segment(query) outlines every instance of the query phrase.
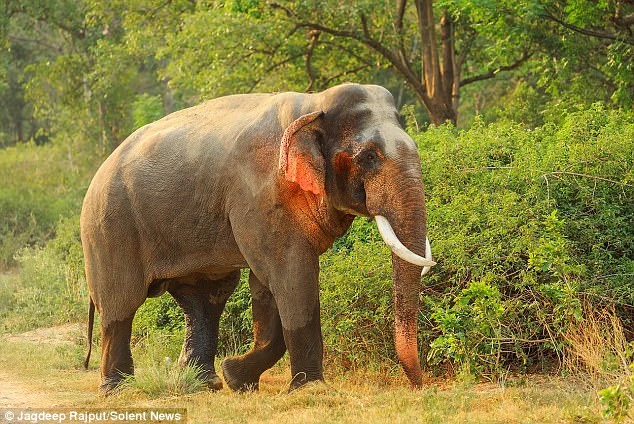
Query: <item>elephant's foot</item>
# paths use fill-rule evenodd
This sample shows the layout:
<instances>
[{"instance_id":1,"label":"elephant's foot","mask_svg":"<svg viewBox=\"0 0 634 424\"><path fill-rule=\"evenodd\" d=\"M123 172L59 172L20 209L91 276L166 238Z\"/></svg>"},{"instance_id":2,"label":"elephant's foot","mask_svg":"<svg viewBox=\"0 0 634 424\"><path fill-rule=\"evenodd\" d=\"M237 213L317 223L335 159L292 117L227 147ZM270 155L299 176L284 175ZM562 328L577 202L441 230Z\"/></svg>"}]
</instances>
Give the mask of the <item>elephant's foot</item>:
<instances>
[{"instance_id":1,"label":"elephant's foot","mask_svg":"<svg viewBox=\"0 0 634 424\"><path fill-rule=\"evenodd\" d=\"M205 383L210 390L215 391L221 390L223 388L223 384L221 378L213 371L205 371L200 375L200 379L205 382Z\"/></svg>"},{"instance_id":2,"label":"elephant's foot","mask_svg":"<svg viewBox=\"0 0 634 424\"><path fill-rule=\"evenodd\" d=\"M198 379L205 383L207 387L213 391L221 390L223 387L222 381L215 371L212 361L203 361L198 357L181 353L178 363L181 368L184 368L188 366L192 366L199 370Z\"/></svg>"},{"instance_id":3,"label":"elephant's foot","mask_svg":"<svg viewBox=\"0 0 634 424\"><path fill-rule=\"evenodd\" d=\"M304 387L308 385L315 385L319 386L319 383L325 383L322 372L318 372L314 373L298 372L292 379L290 383L288 391L289 393Z\"/></svg>"},{"instance_id":4,"label":"elephant's foot","mask_svg":"<svg viewBox=\"0 0 634 424\"><path fill-rule=\"evenodd\" d=\"M255 378L247 372L238 359L226 359L222 362L221 367L225 382L231 390L240 392L257 391L259 388L259 374Z\"/></svg>"},{"instance_id":5,"label":"elephant's foot","mask_svg":"<svg viewBox=\"0 0 634 424\"><path fill-rule=\"evenodd\" d=\"M289 386L288 391L289 394L299 390L310 390L318 393L323 391L324 393L333 391L326 383L323 379L316 379L318 380L303 381L299 382L292 380Z\"/></svg>"},{"instance_id":6,"label":"elephant's foot","mask_svg":"<svg viewBox=\"0 0 634 424\"><path fill-rule=\"evenodd\" d=\"M122 390L122 386L126 378L121 375L113 377L106 377L102 378L102 381L100 385L99 390L100 394L104 396L108 396L113 395L118 393Z\"/></svg>"}]
</instances>

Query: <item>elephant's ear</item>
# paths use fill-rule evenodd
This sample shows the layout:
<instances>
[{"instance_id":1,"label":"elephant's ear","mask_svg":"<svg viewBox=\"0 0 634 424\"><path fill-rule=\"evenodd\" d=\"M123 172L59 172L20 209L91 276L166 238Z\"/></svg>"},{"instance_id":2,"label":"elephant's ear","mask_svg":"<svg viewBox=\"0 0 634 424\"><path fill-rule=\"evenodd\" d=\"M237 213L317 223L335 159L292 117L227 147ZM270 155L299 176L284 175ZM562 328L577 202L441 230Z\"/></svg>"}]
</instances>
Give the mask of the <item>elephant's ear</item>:
<instances>
[{"instance_id":1,"label":"elephant's ear","mask_svg":"<svg viewBox=\"0 0 634 424\"><path fill-rule=\"evenodd\" d=\"M325 191L325 161L317 140L318 130L311 123L323 115L322 110L301 116L290 124L286 129L283 135L280 148L279 169L288 181L296 183L305 191L309 191L317 195L323 195Z\"/></svg>"}]
</instances>

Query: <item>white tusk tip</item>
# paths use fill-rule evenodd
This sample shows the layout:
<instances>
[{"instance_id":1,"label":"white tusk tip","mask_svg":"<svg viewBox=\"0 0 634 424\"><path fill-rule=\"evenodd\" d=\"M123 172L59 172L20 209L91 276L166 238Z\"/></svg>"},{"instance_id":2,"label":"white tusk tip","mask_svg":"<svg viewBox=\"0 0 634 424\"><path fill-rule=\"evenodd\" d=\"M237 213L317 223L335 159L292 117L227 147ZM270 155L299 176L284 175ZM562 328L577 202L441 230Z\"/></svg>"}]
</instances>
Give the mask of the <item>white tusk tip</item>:
<instances>
[{"instance_id":1,"label":"white tusk tip","mask_svg":"<svg viewBox=\"0 0 634 424\"><path fill-rule=\"evenodd\" d=\"M410 263L424 267L421 275L425 274L430 270L428 268L437 264L432 260L431 247L428 239L426 239L426 248L425 257L422 257L412 252L403 245L397 237L387 219L380 215L376 215L375 220L380 233L383 239L393 252L402 259Z\"/></svg>"}]
</instances>

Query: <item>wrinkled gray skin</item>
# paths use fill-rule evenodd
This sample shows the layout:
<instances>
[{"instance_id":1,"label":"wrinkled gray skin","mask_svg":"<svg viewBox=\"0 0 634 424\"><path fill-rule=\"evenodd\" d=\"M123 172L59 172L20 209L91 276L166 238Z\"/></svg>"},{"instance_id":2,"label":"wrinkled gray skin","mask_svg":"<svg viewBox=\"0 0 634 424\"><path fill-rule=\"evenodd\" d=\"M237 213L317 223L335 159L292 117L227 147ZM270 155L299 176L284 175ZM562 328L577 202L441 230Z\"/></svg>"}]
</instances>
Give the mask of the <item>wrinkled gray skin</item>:
<instances>
[{"instance_id":1,"label":"wrinkled gray skin","mask_svg":"<svg viewBox=\"0 0 634 424\"><path fill-rule=\"evenodd\" d=\"M236 287L242 267L251 269L249 282L253 300L254 346L247 354L226 359L221 366L225 381L232 390L257 389L260 375L289 351L294 388L313 380L321 380L323 355L318 284L319 256L348 229L355 216L386 216L401 241L412 251L424 257L426 230L425 205L419 158L414 141L401 129L392 96L383 87L346 84L313 94L292 93L237 95L216 99L170 115L133 133L117 148L96 173L85 197L81 218L81 231L90 296L100 314L102 335L101 390L108 393L121 382L122 374L133 374L130 339L133 316L145 299L168 291L185 311L186 335L179 362L202 365L210 387L217 389L223 386L214 369L219 318L228 297ZM422 384L416 337L421 268L392 255L395 308L395 340L398 357L413 387Z\"/></svg>"}]
</instances>

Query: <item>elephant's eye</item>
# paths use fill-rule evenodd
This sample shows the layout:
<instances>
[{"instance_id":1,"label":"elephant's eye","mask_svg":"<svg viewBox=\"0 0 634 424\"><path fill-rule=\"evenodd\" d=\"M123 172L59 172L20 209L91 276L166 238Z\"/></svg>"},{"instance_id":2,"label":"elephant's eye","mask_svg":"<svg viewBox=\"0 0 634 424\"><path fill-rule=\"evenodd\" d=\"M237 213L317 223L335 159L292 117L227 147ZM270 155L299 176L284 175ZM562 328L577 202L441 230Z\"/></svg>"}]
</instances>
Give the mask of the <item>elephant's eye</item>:
<instances>
[{"instance_id":1,"label":"elephant's eye","mask_svg":"<svg viewBox=\"0 0 634 424\"><path fill-rule=\"evenodd\" d=\"M373 149L369 149L361 153L358 157L360 163L364 168L373 169L379 164L380 160L378 153Z\"/></svg>"}]
</instances>

